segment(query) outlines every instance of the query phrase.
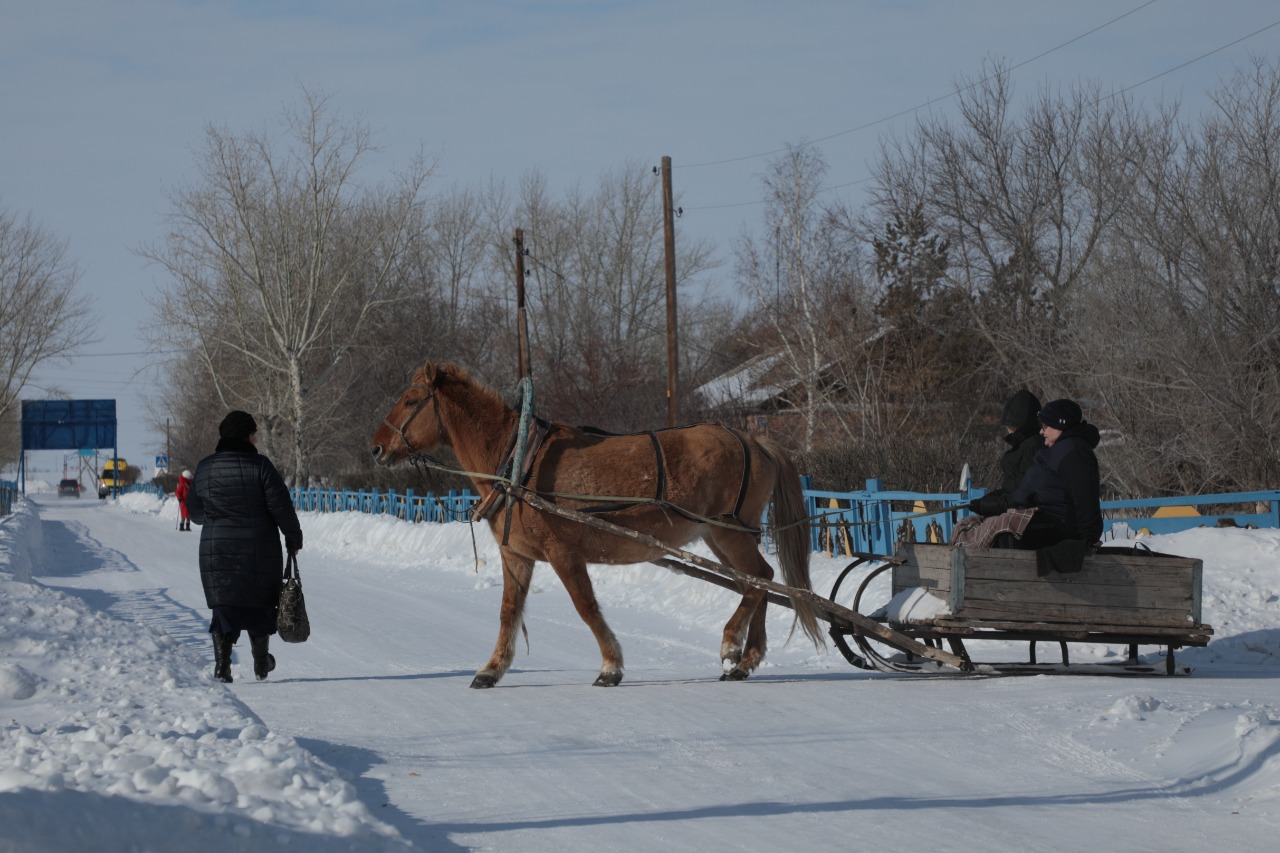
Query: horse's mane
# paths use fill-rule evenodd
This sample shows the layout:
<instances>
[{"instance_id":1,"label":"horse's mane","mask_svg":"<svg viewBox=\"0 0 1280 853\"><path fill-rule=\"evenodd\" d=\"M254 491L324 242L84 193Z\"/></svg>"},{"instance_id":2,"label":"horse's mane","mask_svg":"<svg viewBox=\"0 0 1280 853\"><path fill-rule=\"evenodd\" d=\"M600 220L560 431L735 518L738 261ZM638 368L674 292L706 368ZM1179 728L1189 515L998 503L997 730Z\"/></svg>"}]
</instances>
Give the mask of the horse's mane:
<instances>
[{"instance_id":1,"label":"horse's mane","mask_svg":"<svg viewBox=\"0 0 1280 853\"><path fill-rule=\"evenodd\" d=\"M501 394L482 380L472 376L466 368L452 361L436 362L427 359L418 369L416 373L421 375L424 383L436 387L443 387L448 382L466 386L490 402L494 403L505 411L509 411L512 407L508 405Z\"/></svg>"}]
</instances>

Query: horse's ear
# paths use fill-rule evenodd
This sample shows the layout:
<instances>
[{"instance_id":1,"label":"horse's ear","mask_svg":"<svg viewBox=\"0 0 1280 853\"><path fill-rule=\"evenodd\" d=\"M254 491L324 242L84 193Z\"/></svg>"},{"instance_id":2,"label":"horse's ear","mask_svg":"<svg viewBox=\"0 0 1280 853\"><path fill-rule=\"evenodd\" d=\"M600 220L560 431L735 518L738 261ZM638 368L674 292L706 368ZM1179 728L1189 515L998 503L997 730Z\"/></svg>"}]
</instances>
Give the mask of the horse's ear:
<instances>
[{"instance_id":1,"label":"horse's ear","mask_svg":"<svg viewBox=\"0 0 1280 853\"><path fill-rule=\"evenodd\" d=\"M434 387L436 384L438 373L437 365L432 360L426 360L421 367L425 383L429 387Z\"/></svg>"}]
</instances>

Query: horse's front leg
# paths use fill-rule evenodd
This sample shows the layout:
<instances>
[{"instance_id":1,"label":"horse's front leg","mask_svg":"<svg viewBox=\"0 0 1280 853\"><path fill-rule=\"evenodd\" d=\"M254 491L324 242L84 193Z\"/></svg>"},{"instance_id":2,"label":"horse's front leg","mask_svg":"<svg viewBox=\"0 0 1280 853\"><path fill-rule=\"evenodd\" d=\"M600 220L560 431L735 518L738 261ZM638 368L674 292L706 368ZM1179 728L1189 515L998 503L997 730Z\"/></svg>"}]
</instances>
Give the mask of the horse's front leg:
<instances>
[{"instance_id":1,"label":"horse's front leg","mask_svg":"<svg viewBox=\"0 0 1280 853\"><path fill-rule=\"evenodd\" d=\"M600 673L594 682L594 686L617 686L623 678L623 660L622 651L616 637L605 621L597 601L585 561L571 556L562 555L552 558L552 565L568 592L577 612L593 633L600 650L602 661Z\"/></svg>"},{"instance_id":2,"label":"horse's front leg","mask_svg":"<svg viewBox=\"0 0 1280 853\"><path fill-rule=\"evenodd\" d=\"M503 591L500 615L500 629L493 653L488 662L476 673L470 686L474 688L487 688L495 686L508 670L514 658L516 640L522 623L523 613L530 585L534 561L519 556L504 548L501 553L503 566Z\"/></svg>"}]
</instances>

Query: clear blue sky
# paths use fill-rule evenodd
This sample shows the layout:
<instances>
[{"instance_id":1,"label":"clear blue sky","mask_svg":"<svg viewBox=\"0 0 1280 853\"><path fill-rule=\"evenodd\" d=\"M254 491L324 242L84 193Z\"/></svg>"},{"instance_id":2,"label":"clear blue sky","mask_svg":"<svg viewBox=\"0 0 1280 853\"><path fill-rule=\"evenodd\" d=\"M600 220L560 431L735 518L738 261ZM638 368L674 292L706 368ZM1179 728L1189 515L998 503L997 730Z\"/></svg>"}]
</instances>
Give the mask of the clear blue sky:
<instances>
[{"instance_id":1,"label":"clear blue sky","mask_svg":"<svg viewBox=\"0 0 1280 853\"><path fill-rule=\"evenodd\" d=\"M954 79L979 73L984 57L1012 62L1018 92L1091 80L1150 102L1179 99L1193 113L1207 106L1203 94L1255 55L1275 56L1280 47L1280 25L1246 38L1280 19L1276 0L971 0L817 0L622 0L307 2L215 2L211 0L0 0L0 205L35 219L67 242L101 317L101 340L69 364L49 366L23 397L40 398L55 386L78 397L118 399L122 454L148 468L165 439L147 430L141 408L155 378L138 338L162 272L145 266L135 249L161 239L169 189L193 178L193 158L209 122L238 131L279 128L280 108L299 101L299 85L330 94L340 114L364 117L384 150L378 168L402 165L420 148L438 157L437 186L479 186L493 177L513 182L536 167L558 192L634 162L656 166L664 154L673 157L675 190L685 211L676 233L714 239L726 254L732 239L759 219L759 176L775 152L789 144L818 141L830 167L830 190L854 202L882 134L908 130L919 105L946 112Z\"/></svg>"}]
</instances>

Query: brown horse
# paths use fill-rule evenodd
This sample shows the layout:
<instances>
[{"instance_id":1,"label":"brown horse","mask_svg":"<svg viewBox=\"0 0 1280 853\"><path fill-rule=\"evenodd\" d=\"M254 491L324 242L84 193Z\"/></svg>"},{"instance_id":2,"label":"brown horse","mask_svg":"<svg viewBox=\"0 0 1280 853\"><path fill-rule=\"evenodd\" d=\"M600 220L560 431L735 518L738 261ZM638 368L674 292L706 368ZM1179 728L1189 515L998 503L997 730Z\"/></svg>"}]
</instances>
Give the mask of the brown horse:
<instances>
[{"instance_id":1,"label":"brown horse","mask_svg":"<svg viewBox=\"0 0 1280 853\"><path fill-rule=\"evenodd\" d=\"M604 518L678 548L701 536L719 560L749 575L771 580L774 572L758 549L758 527L771 498L774 504L775 538L785 583L809 591L809 545L800 480L791 461L770 441L743 436L723 426L704 424L635 435L604 436L564 425L542 422L546 437L530 449L525 486L562 508L601 512ZM619 643L602 616L587 569L587 564L630 564L662 558L660 549L516 502L508 519L501 509L488 519L499 543L504 571L499 635L492 656L475 675L471 687L493 687L510 668L535 561L548 562L564 584L578 613L594 634L603 659L596 685L613 687L623 679L623 658ZM446 445L471 477L484 505L495 488L491 476L507 463L521 414L505 404L499 394L475 381L456 364L427 362L420 368L372 438L372 455L386 467ZM744 585L742 600L724 628L720 653L725 679L745 679L763 660L766 650L766 592ZM796 599L797 621L818 647L824 645L812 608ZM584 495L606 498L604 505Z\"/></svg>"}]
</instances>

